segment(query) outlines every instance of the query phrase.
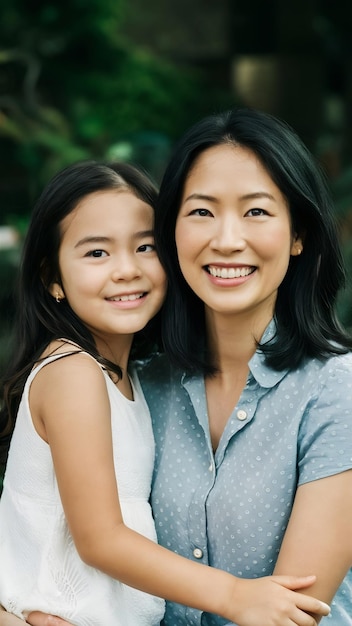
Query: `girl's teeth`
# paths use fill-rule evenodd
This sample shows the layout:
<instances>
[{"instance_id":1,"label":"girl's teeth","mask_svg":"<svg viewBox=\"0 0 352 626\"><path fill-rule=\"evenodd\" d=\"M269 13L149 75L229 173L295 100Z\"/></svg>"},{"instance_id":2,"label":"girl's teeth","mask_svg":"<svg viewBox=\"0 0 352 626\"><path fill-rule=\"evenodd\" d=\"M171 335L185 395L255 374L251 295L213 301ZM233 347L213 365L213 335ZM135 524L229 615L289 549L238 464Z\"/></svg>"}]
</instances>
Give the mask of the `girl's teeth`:
<instances>
[{"instance_id":1,"label":"girl's teeth","mask_svg":"<svg viewBox=\"0 0 352 626\"><path fill-rule=\"evenodd\" d=\"M120 297L113 298L114 301L133 301L142 297L143 294L133 294L129 295L125 295Z\"/></svg>"}]
</instances>

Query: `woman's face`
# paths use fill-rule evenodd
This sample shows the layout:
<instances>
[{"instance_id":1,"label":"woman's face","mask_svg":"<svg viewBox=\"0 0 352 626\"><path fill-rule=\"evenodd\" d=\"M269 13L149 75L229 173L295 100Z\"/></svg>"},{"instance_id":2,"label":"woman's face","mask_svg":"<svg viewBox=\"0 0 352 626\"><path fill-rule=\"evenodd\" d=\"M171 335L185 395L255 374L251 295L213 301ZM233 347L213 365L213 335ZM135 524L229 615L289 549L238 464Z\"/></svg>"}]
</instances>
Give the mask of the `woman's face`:
<instances>
[{"instance_id":1,"label":"woman's face","mask_svg":"<svg viewBox=\"0 0 352 626\"><path fill-rule=\"evenodd\" d=\"M273 315L278 288L286 274L291 255L295 256L303 250L302 240L292 233L289 207L286 199L256 156L248 148L222 145L207 149L197 158L186 180L176 223L176 243L181 270L189 286L204 303L207 313L230 315L252 315L259 321L267 323Z\"/></svg>"}]
</instances>

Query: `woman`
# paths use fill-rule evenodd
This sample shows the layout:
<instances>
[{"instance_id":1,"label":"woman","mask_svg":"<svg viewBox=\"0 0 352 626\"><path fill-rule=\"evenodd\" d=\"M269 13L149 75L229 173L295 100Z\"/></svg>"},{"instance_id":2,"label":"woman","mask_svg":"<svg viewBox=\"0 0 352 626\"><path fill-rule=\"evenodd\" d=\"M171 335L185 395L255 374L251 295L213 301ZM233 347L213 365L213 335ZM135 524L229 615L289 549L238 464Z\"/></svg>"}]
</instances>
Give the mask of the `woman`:
<instances>
[{"instance_id":1,"label":"woman","mask_svg":"<svg viewBox=\"0 0 352 626\"><path fill-rule=\"evenodd\" d=\"M333 626L352 625L352 505L352 374L351 341L339 327L334 310L337 294L345 279L332 210L332 204L323 176L299 138L286 124L259 111L236 110L206 118L189 130L178 144L162 181L156 216L156 235L161 259L170 280L164 315L164 341L167 357L156 358L140 375L153 420L156 451L152 504L159 542L177 552L244 577L257 577L272 573L317 574L317 582L307 591L329 603L335 594L331 616L322 620ZM169 603L164 622L167 626L193 624L219 626L224 620Z\"/></svg>"},{"instance_id":2,"label":"woman","mask_svg":"<svg viewBox=\"0 0 352 626\"><path fill-rule=\"evenodd\" d=\"M141 369L140 376L154 422L156 457L152 502L159 542L184 556L225 569L238 576L254 578L273 573L317 574L317 581L307 592L329 602L334 597L329 626L351 626L352 501L351 370L351 340L342 332L335 318L334 307L344 276L329 194L323 177L312 158L293 131L277 119L255 110L237 110L204 119L187 132L178 145L162 181L156 218L156 234L160 254L170 280L164 318L165 356L158 356ZM227 622L220 618L169 602L163 623L168 626L219 626ZM49 624L42 616L35 624Z\"/></svg>"}]
</instances>

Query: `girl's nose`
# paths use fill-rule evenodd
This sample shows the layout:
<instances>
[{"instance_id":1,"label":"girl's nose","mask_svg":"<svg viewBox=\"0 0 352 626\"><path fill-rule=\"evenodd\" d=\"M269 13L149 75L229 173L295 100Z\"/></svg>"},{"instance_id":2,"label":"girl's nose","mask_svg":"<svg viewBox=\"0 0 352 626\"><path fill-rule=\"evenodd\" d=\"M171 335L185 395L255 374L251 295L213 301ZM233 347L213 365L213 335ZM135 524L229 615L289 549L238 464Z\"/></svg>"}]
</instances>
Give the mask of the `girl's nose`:
<instances>
[{"instance_id":1,"label":"girl's nose","mask_svg":"<svg viewBox=\"0 0 352 626\"><path fill-rule=\"evenodd\" d=\"M126 255L119 255L115 261L114 267L112 273L112 278L114 281L129 280L140 277L141 271L138 263L134 255L124 254Z\"/></svg>"}]
</instances>

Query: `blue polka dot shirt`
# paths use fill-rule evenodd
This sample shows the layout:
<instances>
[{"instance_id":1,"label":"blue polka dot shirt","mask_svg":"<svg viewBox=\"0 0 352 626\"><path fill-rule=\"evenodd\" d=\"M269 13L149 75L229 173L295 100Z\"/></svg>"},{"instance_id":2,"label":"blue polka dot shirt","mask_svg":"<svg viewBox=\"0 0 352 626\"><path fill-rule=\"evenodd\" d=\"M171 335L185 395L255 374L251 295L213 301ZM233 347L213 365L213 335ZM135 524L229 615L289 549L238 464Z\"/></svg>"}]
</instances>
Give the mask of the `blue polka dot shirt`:
<instances>
[{"instance_id":1,"label":"blue polka dot shirt","mask_svg":"<svg viewBox=\"0 0 352 626\"><path fill-rule=\"evenodd\" d=\"M262 353L258 350L249 363L250 374L243 392L227 423L215 454L210 441L204 381L202 376L191 377L171 367L165 355L159 355L140 368L139 375L152 416L156 448L155 470L152 491L152 504L159 543L188 558L220 568L240 577L253 578L270 575L273 571L291 512L297 486L321 478L352 469L352 354L336 356L326 361L308 360L297 370L277 372L267 367ZM176 604L167 603L164 626L222 626L227 623L222 618ZM330 616L322 619L323 626L352 626L352 569L335 595ZM272 322L263 338L268 339L275 329Z\"/></svg>"}]
</instances>

